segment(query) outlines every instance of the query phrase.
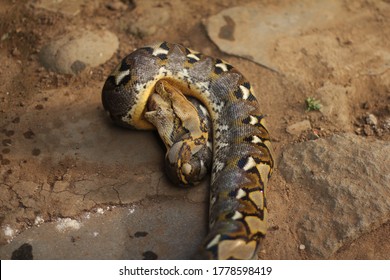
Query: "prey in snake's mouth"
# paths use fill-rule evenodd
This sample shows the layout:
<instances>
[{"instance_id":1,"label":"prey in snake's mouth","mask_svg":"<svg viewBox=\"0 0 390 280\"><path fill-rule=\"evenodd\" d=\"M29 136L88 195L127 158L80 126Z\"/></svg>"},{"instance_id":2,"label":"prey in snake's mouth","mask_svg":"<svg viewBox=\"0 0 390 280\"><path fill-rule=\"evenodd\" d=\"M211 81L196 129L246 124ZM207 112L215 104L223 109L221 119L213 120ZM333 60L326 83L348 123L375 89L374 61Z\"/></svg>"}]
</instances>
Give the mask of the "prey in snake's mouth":
<instances>
[{"instance_id":1,"label":"prey in snake's mouth","mask_svg":"<svg viewBox=\"0 0 390 280\"><path fill-rule=\"evenodd\" d=\"M149 98L144 116L151 123L155 126L159 134L167 149L165 160L166 173L173 183L180 186L187 186L199 183L211 169L212 158L211 127L211 121L208 112L200 102L193 98L187 99L181 91L173 86L168 81L162 80L156 83L155 92Z\"/></svg>"}]
</instances>

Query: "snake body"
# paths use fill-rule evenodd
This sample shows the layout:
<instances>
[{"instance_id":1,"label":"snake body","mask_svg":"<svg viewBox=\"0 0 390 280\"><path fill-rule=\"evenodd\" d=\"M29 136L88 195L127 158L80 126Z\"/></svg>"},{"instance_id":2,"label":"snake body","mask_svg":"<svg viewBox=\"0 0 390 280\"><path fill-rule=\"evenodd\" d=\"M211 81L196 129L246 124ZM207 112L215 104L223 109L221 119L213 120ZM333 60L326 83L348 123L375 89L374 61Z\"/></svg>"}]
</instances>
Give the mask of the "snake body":
<instances>
[{"instance_id":1,"label":"snake body","mask_svg":"<svg viewBox=\"0 0 390 280\"><path fill-rule=\"evenodd\" d=\"M116 124L135 129L154 129L153 124L144 116L149 114L148 103L160 82L166 82L168 86L176 89L182 94L196 98L206 107L212 121L213 147L213 155L210 188L209 232L196 258L213 259L255 259L261 238L267 233L267 213L266 190L274 165L269 134L264 123L264 116L260 111L259 106L250 84L239 71L227 63L176 44L164 42L155 45L137 49L122 60L107 79L103 87L102 100L105 109ZM184 144L175 151L179 152L185 146L188 152L198 148L198 144L204 146L205 142L198 143L194 141L190 144ZM191 168L181 163L177 165L183 172L177 176L187 181L185 176ZM193 140L191 129L186 129L188 139ZM198 137L202 139L202 129L198 130ZM182 162L181 156L172 159Z\"/></svg>"}]
</instances>

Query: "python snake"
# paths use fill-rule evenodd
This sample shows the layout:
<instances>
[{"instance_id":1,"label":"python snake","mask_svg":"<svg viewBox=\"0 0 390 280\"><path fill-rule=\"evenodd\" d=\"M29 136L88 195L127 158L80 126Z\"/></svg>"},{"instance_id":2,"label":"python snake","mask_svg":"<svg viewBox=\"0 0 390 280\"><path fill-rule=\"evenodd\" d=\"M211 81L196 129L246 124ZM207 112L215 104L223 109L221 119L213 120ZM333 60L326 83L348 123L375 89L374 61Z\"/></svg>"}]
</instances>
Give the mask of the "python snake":
<instances>
[{"instance_id":1,"label":"python snake","mask_svg":"<svg viewBox=\"0 0 390 280\"><path fill-rule=\"evenodd\" d=\"M265 126L264 119L250 84L239 71L225 61L202 54L178 44L163 42L155 45L139 48L124 58L106 80L102 93L103 106L113 121L118 125L134 129L155 129L153 122L169 132L159 132L171 151L166 154L167 162L180 170L173 175L183 184L191 184L190 179L196 181L204 175L207 152L204 148L208 140L207 129L198 126L202 124L199 118L188 122L186 118L193 115L180 107L182 95L194 97L204 105L211 116L213 145L210 192L209 233L195 258L210 259L256 259L260 241L267 231L267 211L266 190L274 165L269 133ZM178 124L167 124L167 119L179 120ZM182 131L176 133L174 139L168 134L177 129ZM195 156L196 160L190 163L186 157ZM165 114L159 114L159 107L165 107ZM196 176L190 176L197 165ZM159 123L158 119L161 115L165 120ZM187 123L189 127L179 128ZM199 150L202 154L197 156Z\"/></svg>"}]
</instances>

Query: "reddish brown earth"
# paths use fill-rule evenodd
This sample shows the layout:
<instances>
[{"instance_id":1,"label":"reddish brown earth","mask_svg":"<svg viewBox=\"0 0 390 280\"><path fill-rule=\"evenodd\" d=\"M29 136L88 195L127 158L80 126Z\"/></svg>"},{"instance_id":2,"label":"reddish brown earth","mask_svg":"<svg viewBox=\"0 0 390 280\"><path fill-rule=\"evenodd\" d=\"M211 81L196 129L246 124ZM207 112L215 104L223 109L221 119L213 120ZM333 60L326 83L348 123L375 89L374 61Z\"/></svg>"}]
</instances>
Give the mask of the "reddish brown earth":
<instances>
[{"instance_id":1,"label":"reddish brown earth","mask_svg":"<svg viewBox=\"0 0 390 280\"><path fill-rule=\"evenodd\" d=\"M310 48L294 53L300 40L285 39L286 45L278 49L283 56L277 60L284 70L298 69L293 74L273 71L249 60L221 52L208 36L204 24L205 19L228 8L254 2L229 0L217 1L159 1L139 3L143 1L68 1L76 4L76 8L69 8L71 14L39 8L38 1L22 1L0 0L0 191L0 258L8 258L16 248L11 240L20 237L19 244L23 243L22 234L42 223L54 222L61 218L81 219L85 212L97 213L99 209L127 208L136 205L141 208L151 203L168 205L177 200L197 204L199 219L197 226L204 227L206 223L207 195L204 190L177 190L164 178L162 164L163 151L153 133L135 133L112 127L105 117L100 100L101 89L107 76L122 57L136 48L160 40L179 42L191 48L228 61L241 71L252 84L265 114L272 137L278 164L284 150L292 144L330 136L346 132L355 134L369 142L380 140L388 145L390 138L390 4L386 1L342 1L347 15L355 15L345 24L340 17L329 27L319 30L313 29L300 41ZM301 243L293 225L294 213L311 208L300 188L285 180L276 167L268 194L270 230L258 257L268 259L303 259L316 257L299 248ZM119 47L107 62L98 66L86 68L77 75L60 74L46 70L39 61L39 53L43 46L62 35L83 28L95 30L107 29L119 38ZM351 240L345 240L339 250L326 257L334 259L390 259L390 229L390 218ZM341 101L330 97L323 101L324 111L306 112L305 98L312 96L322 100L322 92L340 92L344 94ZM286 131L287 127L308 119L311 127L292 134ZM287 5L289 1L260 1L265 5ZM339 64L341 59L351 61L349 68ZM375 211L371 209L356 209L356 211ZM323 42L315 41L325 34ZM367 117L374 114L375 123Z\"/></svg>"}]
</instances>

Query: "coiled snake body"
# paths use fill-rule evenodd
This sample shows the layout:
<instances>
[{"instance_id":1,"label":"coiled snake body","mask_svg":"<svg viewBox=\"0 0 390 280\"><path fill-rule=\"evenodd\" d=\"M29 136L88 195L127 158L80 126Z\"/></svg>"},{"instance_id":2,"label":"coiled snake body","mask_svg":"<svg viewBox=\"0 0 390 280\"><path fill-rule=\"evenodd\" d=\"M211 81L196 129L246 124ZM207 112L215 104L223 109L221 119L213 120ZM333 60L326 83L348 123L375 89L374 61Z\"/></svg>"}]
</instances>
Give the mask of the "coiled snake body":
<instances>
[{"instance_id":1,"label":"coiled snake body","mask_svg":"<svg viewBox=\"0 0 390 280\"><path fill-rule=\"evenodd\" d=\"M102 99L104 107L114 122L122 126L137 129L152 129L156 126L168 149L166 158L173 180L182 185L191 184L200 180L208 170L208 145L209 137L207 127L199 116L191 119L193 107L183 96L191 96L197 99L206 107L212 121L213 155L211 176L209 232L196 258L217 259L255 259L261 238L267 233L267 214L266 189L274 164L269 134L264 125L264 119L249 82L232 66L224 61L207 56L176 44L163 42L155 45L138 49L124 58L107 79L103 88Z\"/></svg>"}]
</instances>

